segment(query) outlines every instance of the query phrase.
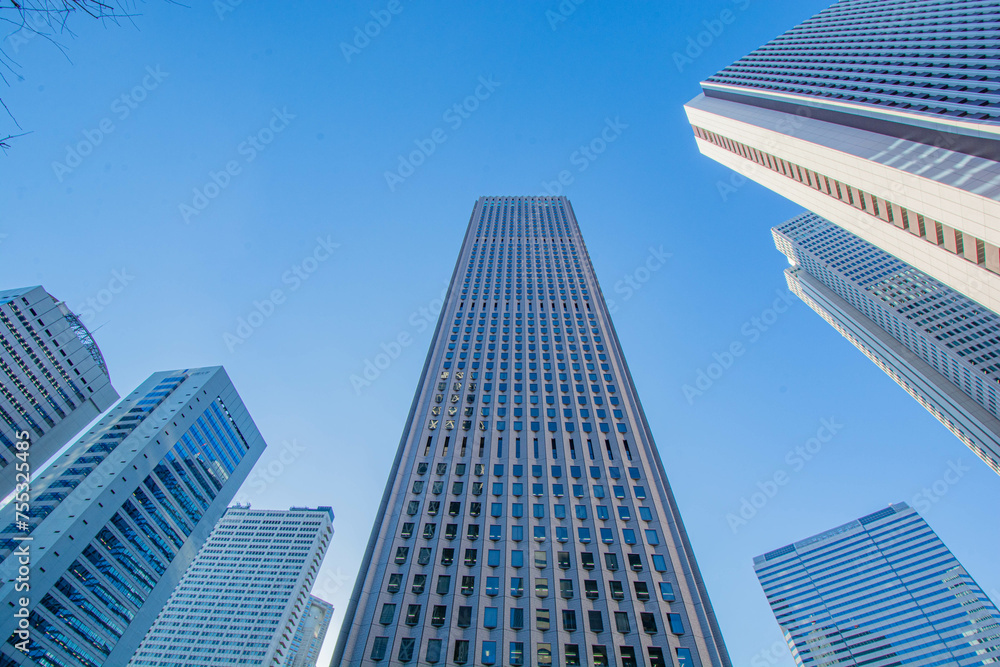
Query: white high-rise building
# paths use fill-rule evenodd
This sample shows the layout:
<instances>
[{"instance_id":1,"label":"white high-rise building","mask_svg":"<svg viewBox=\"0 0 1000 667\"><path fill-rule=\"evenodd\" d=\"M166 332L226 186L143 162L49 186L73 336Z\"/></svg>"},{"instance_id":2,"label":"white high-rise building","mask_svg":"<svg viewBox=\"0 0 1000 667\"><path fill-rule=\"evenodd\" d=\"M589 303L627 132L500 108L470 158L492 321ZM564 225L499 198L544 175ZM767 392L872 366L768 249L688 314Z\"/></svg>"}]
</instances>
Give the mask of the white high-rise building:
<instances>
[{"instance_id":1,"label":"white high-rise building","mask_svg":"<svg viewBox=\"0 0 1000 667\"><path fill-rule=\"evenodd\" d=\"M995 75L1000 67L1000 3L977 0L842 0L701 83L703 93L685 107L701 152L858 236L992 310L1000 313L1000 83Z\"/></svg>"},{"instance_id":2,"label":"white high-rise building","mask_svg":"<svg viewBox=\"0 0 1000 667\"><path fill-rule=\"evenodd\" d=\"M0 510L0 602L5 612L0 615L0 667L109 667L126 665L266 445L225 371L220 366L155 373L121 401L40 474L26 503L10 502Z\"/></svg>"},{"instance_id":3,"label":"white high-rise building","mask_svg":"<svg viewBox=\"0 0 1000 667\"><path fill-rule=\"evenodd\" d=\"M565 197L482 197L476 203L336 647L332 667L415 664L595 667L729 667L730 661L697 563L570 203Z\"/></svg>"},{"instance_id":4,"label":"white high-rise building","mask_svg":"<svg viewBox=\"0 0 1000 667\"><path fill-rule=\"evenodd\" d=\"M285 667L292 650L296 631L313 606L310 592L331 539L333 515L331 508L293 508L287 511L261 510L236 505L228 509L185 574L130 662L128 667L196 667L207 666Z\"/></svg>"},{"instance_id":5,"label":"white high-rise building","mask_svg":"<svg viewBox=\"0 0 1000 667\"><path fill-rule=\"evenodd\" d=\"M15 488L17 441L30 442L31 468L40 469L46 461L119 398L112 386L103 357L89 332L74 313L40 286L0 291L0 500Z\"/></svg>"},{"instance_id":6,"label":"white high-rise building","mask_svg":"<svg viewBox=\"0 0 1000 667\"><path fill-rule=\"evenodd\" d=\"M295 632L289 653L283 667L316 667L318 657L326 636L333 613L333 605L314 596L310 596L308 609L303 615Z\"/></svg>"}]
</instances>

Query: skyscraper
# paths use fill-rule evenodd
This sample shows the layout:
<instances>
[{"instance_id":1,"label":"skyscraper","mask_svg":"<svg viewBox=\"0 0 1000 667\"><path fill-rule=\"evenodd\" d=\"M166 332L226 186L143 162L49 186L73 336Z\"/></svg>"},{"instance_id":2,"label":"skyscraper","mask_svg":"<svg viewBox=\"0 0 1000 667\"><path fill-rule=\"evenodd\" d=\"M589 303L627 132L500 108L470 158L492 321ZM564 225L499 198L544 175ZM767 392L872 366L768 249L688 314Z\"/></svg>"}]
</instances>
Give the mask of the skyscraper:
<instances>
[{"instance_id":1,"label":"skyscraper","mask_svg":"<svg viewBox=\"0 0 1000 667\"><path fill-rule=\"evenodd\" d=\"M1000 662L1000 612L917 512L902 502L815 536L754 558L754 568L797 665L889 667L907 664L970 667Z\"/></svg>"},{"instance_id":2,"label":"skyscraper","mask_svg":"<svg viewBox=\"0 0 1000 667\"><path fill-rule=\"evenodd\" d=\"M16 445L19 433L28 435L32 468L37 469L92 421L119 398L112 386L103 357L88 330L62 302L58 302L40 286L0 291L0 500L14 490Z\"/></svg>"},{"instance_id":3,"label":"skyscraper","mask_svg":"<svg viewBox=\"0 0 1000 667\"><path fill-rule=\"evenodd\" d=\"M329 603L310 595L307 609L303 614L293 637L290 650L283 667L316 667L319 654L325 639L333 612L333 606Z\"/></svg>"},{"instance_id":4,"label":"skyscraper","mask_svg":"<svg viewBox=\"0 0 1000 667\"><path fill-rule=\"evenodd\" d=\"M186 572L130 662L129 667L195 667L215 665L244 665L248 667L282 667L288 663L296 629L311 607L311 589L330 542L333 516L330 508L293 508L287 511L260 510L237 505L228 509Z\"/></svg>"},{"instance_id":5,"label":"skyscraper","mask_svg":"<svg viewBox=\"0 0 1000 667\"><path fill-rule=\"evenodd\" d=\"M0 636L10 638L0 646L0 666L87 667L125 665L266 445L223 368L214 367L155 373L121 401L36 479L27 508L12 502L0 509L0 603L7 612L0 616Z\"/></svg>"},{"instance_id":6,"label":"skyscraper","mask_svg":"<svg viewBox=\"0 0 1000 667\"><path fill-rule=\"evenodd\" d=\"M995 311L1000 312L1000 85L996 75L1000 60L996 38L1000 4L975 0L934 1L930 0L842 0L701 83L704 93L685 106L701 152L827 219Z\"/></svg>"},{"instance_id":7,"label":"skyscraper","mask_svg":"<svg viewBox=\"0 0 1000 667\"><path fill-rule=\"evenodd\" d=\"M1000 316L924 273L812 213L795 218L772 230L777 248L787 256L792 265L785 273L789 288L878 365L996 471L1000 474L1000 409L997 398L1000 387Z\"/></svg>"},{"instance_id":8,"label":"skyscraper","mask_svg":"<svg viewBox=\"0 0 1000 667\"><path fill-rule=\"evenodd\" d=\"M334 654L332 666L352 667L420 661L428 664L525 665L723 666L731 664L688 538L640 404L570 203L563 197L482 197L476 203Z\"/></svg>"}]
</instances>

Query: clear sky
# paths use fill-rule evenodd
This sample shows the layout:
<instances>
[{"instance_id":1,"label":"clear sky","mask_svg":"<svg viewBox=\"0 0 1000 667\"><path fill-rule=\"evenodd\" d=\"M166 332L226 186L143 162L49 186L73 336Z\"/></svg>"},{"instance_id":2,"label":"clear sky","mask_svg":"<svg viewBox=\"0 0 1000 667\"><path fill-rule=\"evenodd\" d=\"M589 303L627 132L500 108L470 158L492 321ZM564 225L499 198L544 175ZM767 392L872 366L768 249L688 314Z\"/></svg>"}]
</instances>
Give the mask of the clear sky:
<instances>
[{"instance_id":1,"label":"clear sky","mask_svg":"<svg viewBox=\"0 0 1000 667\"><path fill-rule=\"evenodd\" d=\"M729 188L731 172L698 154L681 105L697 94L699 81L823 8L827 0L732 0L606 3L559 0L517 3L399 1L347 2L223 0L183 6L151 0L131 25L103 27L76 20L65 56L41 38L4 42L21 67L0 94L27 134L0 159L0 287L41 284L84 316L106 356L116 388L124 394L156 370L219 364L225 365L270 446L239 498L267 508L331 505L336 531L316 592L337 606L324 656L330 655L430 340L436 302L449 279L474 202L481 195L540 194L562 173L605 293L616 301L613 317L736 666L793 665L753 572L752 557L903 500L915 505L983 587L998 597L1000 479L910 397L806 306L796 301L781 314L767 312L784 289L785 258L774 249L769 228L799 213L798 207L752 183ZM701 396L683 390L736 341L746 350ZM366 386L350 380L401 334L411 342ZM786 482L743 525L726 520L778 473ZM808 459L796 453L829 421L837 432ZM611 123L615 138L599 156L579 153ZM352 43L374 13L386 23L374 37ZM643 269L653 252L671 255L657 272ZM0 135L16 131L9 119L0 119Z\"/></svg>"}]
</instances>

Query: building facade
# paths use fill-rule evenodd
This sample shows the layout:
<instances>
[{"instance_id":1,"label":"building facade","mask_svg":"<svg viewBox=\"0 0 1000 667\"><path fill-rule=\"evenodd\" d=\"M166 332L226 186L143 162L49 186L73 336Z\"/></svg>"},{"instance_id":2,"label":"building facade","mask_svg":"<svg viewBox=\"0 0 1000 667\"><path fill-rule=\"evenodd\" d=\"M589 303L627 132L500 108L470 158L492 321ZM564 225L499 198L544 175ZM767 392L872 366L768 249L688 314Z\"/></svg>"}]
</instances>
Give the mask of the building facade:
<instances>
[{"instance_id":1,"label":"building facade","mask_svg":"<svg viewBox=\"0 0 1000 667\"><path fill-rule=\"evenodd\" d=\"M997 398L1000 387L1000 316L937 280L812 213L788 221L772 230L777 248L787 256L792 266L785 273L789 288L847 338L935 416L1000 475L1000 409Z\"/></svg>"},{"instance_id":2,"label":"building facade","mask_svg":"<svg viewBox=\"0 0 1000 667\"><path fill-rule=\"evenodd\" d=\"M283 667L316 667L318 658L326 636L333 613L333 605L310 594L307 608L295 631L288 656Z\"/></svg>"},{"instance_id":3,"label":"building facade","mask_svg":"<svg viewBox=\"0 0 1000 667\"><path fill-rule=\"evenodd\" d=\"M0 635L10 638L0 646L0 667L96 667L126 664L266 445L237 392L221 366L155 373L113 408L36 479L26 507L11 501L0 510L0 604L10 612L0 616ZM26 582L20 570L27 556L30 573Z\"/></svg>"},{"instance_id":4,"label":"building facade","mask_svg":"<svg viewBox=\"0 0 1000 667\"><path fill-rule=\"evenodd\" d=\"M260 510L236 505L228 509L186 572L130 662L128 667L196 667L216 665L244 665L248 667L282 667L288 663L296 630L311 608L311 589L331 539L333 514L330 508L293 508L287 511Z\"/></svg>"},{"instance_id":5,"label":"building facade","mask_svg":"<svg viewBox=\"0 0 1000 667\"><path fill-rule=\"evenodd\" d=\"M70 310L40 287L0 291L0 498L5 497L15 489L17 440L29 442L32 467L39 468L61 448L118 399L102 355L88 330ZM17 434L28 434L26 440Z\"/></svg>"},{"instance_id":6,"label":"building facade","mask_svg":"<svg viewBox=\"0 0 1000 667\"><path fill-rule=\"evenodd\" d=\"M476 203L331 664L337 667L419 664L645 666L711 667L731 664L705 587L571 206L565 197L482 197Z\"/></svg>"},{"instance_id":7,"label":"building facade","mask_svg":"<svg viewBox=\"0 0 1000 667\"><path fill-rule=\"evenodd\" d=\"M1000 611L921 517L905 504L896 504L852 522L755 558L754 568L797 665L888 667L902 665L968 667L1000 663Z\"/></svg>"},{"instance_id":8,"label":"building facade","mask_svg":"<svg viewBox=\"0 0 1000 667\"><path fill-rule=\"evenodd\" d=\"M842 0L701 83L703 93L685 107L702 153L818 214L987 307L1000 313L1000 115L999 44L995 37L1000 21L1000 4L978 0Z\"/></svg>"}]
</instances>

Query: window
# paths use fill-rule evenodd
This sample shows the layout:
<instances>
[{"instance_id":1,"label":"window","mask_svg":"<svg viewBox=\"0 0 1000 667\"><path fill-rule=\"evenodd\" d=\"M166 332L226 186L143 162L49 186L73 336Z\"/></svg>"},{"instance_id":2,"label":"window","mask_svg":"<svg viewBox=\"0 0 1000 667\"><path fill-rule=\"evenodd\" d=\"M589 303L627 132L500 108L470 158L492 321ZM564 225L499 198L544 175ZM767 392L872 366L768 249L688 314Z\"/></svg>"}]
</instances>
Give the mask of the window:
<instances>
[{"instance_id":1,"label":"window","mask_svg":"<svg viewBox=\"0 0 1000 667\"><path fill-rule=\"evenodd\" d=\"M605 564L605 568L610 571L617 571L619 568L619 563L617 554L611 553L604 553Z\"/></svg>"},{"instance_id":2,"label":"window","mask_svg":"<svg viewBox=\"0 0 1000 667\"><path fill-rule=\"evenodd\" d=\"M646 492L643 486L634 486L633 488L635 497L638 499L646 499Z\"/></svg>"},{"instance_id":3,"label":"window","mask_svg":"<svg viewBox=\"0 0 1000 667\"><path fill-rule=\"evenodd\" d=\"M472 610L472 606L460 606L458 611L457 626L463 628L471 627Z\"/></svg>"},{"instance_id":4,"label":"window","mask_svg":"<svg viewBox=\"0 0 1000 667\"><path fill-rule=\"evenodd\" d=\"M587 544L591 542L592 538L590 528L586 527L578 527L578 541L582 544Z\"/></svg>"},{"instance_id":5,"label":"window","mask_svg":"<svg viewBox=\"0 0 1000 667\"><path fill-rule=\"evenodd\" d=\"M497 627L498 617L498 607L485 607L483 617L483 627L491 629Z\"/></svg>"},{"instance_id":6,"label":"window","mask_svg":"<svg viewBox=\"0 0 1000 667\"><path fill-rule=\"evenodd\" d=\"M445 566L449 566L453 564L454 560L454 548L443 548L442 551L441 560L441 564Z\"/></svg>"},{"instance_id":7,"label":"window","mask_svg":"<svg viewBox=\"0 0 1000 667\"><path fill-rule=\"evenodd\" d=\"M609 661L606 647L601 645L593 645L592 650L594 658L594 667L609 667Z\"/></svg>"},{"instance_id":8,"label":"window","mask_svg":"<svg viewBox=\"0 0 1000 667\"><path fill-rule=\"evenodd\" d=\"M503 509L503 503L491 503L491 516L496 517L501 517Z\"/></svg>"},{"instance_id":9,"label":"window","mask_svg":"<svg viewBox=\"0 0 1000 667\"><path fill-rule=\"evenodd\" d=\"M461 512L461 502L449 502L449 516L458 516Z\"/></svg>"},{"instance_id":10,"label":"window","mask_svg":"<svg viewBox=\"0 0 1000 667\"><path fill-rule=\"evenodd\" d=\"M653 517L651 508L647 507L639 507L638 510L640 517L643 521L652 521Z\"/></svg>"},{"instance_id":11,"label":"window","mask_svg":"<svg viewBox=\"0 0 1000 667\"><path fill-rule=\"evenodd\" d=\"M419 595L423 593L425 588L426 581L427 575L423 574L418 574L414 576L411 590L413 594Z\"/></svg>"},{"instance_id":12,"label":"window","mask_svg":"<svg viewBox=\"0 0 1000 667\"><path fill-rule=\"evenodd\" d=\"M370 657L371 660L378 661L384 659L388 645L388 637L376 637L374 640Z\"/></svg>"},{"instance_id":13,"label":"window","mask_svg":"<svg viewBox=\"0 0 1000 667\"><path fill-rule=\"evenodd\" d=\"M620 520L627 521L631 520L631 511L629 507L625 506L618 506L618 513Z\"/></svg>"},{"instance_id":14,"label":"window","mask_svg":"<svg viewBox=\"0 0 1000 667\"><path fill-rule=\"evenodd\" d=\"M502 526L498 525L491 525L490 528L489 539L492 541L499 541L502 537Z\"/></svg>"},{"instance_id":15,"label":"window","mask_svg":"<svg viewBox=\"0 0 1000 667\"><path fill-rule=\"evenodd\" d=\"M657 626L655 618L655 614L652 613L640 612L640 618L643 631L647 633L654 634L658 632Z\"/></svg>"},{"instance_id":16,"label":"window","mask_svg":"<svg viewBox=\"0 0 1000 667\"><path fill-rule=\"evenodd\" d=\"M574 592L573 581L570 579L561 579L559 583L560 583L560 593L561 597L566 599L570 599L574 597Z\"/></svg>"},{"instance_id":17,"label":"window","mask_svg":"<svg viewBox=\"0 0 1000 667\"><path fill-rule=\"evenodd\" d=\"M428 503L428 514L432 516L436 516L439 512L440 508L440 501L432 501Z\"/></svg>"},{"instance_id":18,"label":"window","mask_svg":"<svg viewBox=\"0 0 1000 667\"><path fill-rule=\"evenodd\" d=\"M538 609L536 612L536 629L540 631L548 631L550 628L550 614L549 610L543 609Z\"/></svg>"},{"instance_id":19,"label":"window","mask_svg":"<svg viewBox=\"0 0 1000 667\"><path fill-rule=\"evenodd\" d=\"M402 525L400 536L404 539L409 539L412 535L414 527L414 523L408 522Z\"/></svg>"},{"instance_id":20,"label":"window","mask_svg":"<svg viewBox=\"0 0 1000 667\"><path fill-rule=\"evenodd\" d=\"M536 568L543 568L547 567L547 552L543 551L534 551L534 564Z\"/></svg>"},{"instance_id":21,"label":"window","mask_svg":"<svg viewBox=\"0 0 1000 667\"><path fill-rule=\"evenodd\" d=\"M690 649L686 648L676 648L677 663L677 667L695 667L695 663Z\"/></svg>"},{"instance_id":22,"label":"window","mask_svg":"<svg viewBox=\"0 0 1000 667\"><path fill-rule=\"evenodd\" d=\"M680 614L668 614L667 618L670 629L673 634L679 635L684 634L685 630L682 618Z\"/></svg>"},{"instance_id":23,"label":"window","mask_svg":"<svg viewBox=\"0 0 1000 667\"><path fill-rule=\"evenodd\" d=\"M460 664L464 664L468 661L469 647L470 642L467 640L456 640L453 655L453 662Z\"/></svg>"},{"instance_id":24,"label":"window","mask_svg":"<svg viewBox=\"0 0 1000 667\"><path fill-rule=\"evenodd\" d=\"M546 536L546 530L545 526L533 526L533 539L540 542L545 540Z\"/></svg>"},{"instance_id":25,"label":"window","mask_svg":"<svg viewBox=\"0 0 1000 667\"><path fill-rule=\"evenodd\" d=\"M418 514L420 505L419 501L409 501L407 509L407 514L412 516Z\"/></svg>"},{"instance_id":26,"label":"window","mask_svg":"<svg viewBox=\"0 0 1000 667\"><path fill-rule=\"evenodd\" d=\"M492 495L497 496L503 495L503 483L495 482L492 486Z\"/></svg>"},{"instance_id":27,"label":"window","mask_svg":"<svg viewBox=\"0 0 1000 667\"><path fill-rule=\"evenodd\" d=\"M649 657L650 667L667 667L667 664L661 648L655 647L650 647L647 649Z\"/></svg>"},{"instance_id":28,"label":"window","mask_svg":"<svg viewBox=\"0 0 1000 667\"><path fill-rule=\"evenodd\" d=\"M577 519L583 520L587 520L587 510L586 506L582 505L576 505L574 509L575 509L575 515Z\"/></svg>"},{"instance_id":29,"label":"window","mask_svg":"<svg viewBox=\"0 0 1000 667\"><path fill-rule=\"evenodd\" d=\"M394 594L400 590L403 574L390 574L387 587L387 592Z\"/></svg>"},{"instance_id":30,"label":"window","mask_svg":"<svg viewBox=\"0 0 1000 667\"><path fill-rule=\"evenodd\" d=\"M424 486L424 480L417 480L413 482L412 489L412 494L418 494L422 493Z\"/></svg>"},{"instance_id":31,"label":"window","mask_svg":"<svg viewBox=\"0 0 1000 667\"><path fill-rule=\"evenodd\" d=\"M548 597L548 580L545 578L535 578L535 589L536 597L543 598Z\"/></svg>"},{"instance_id":32,"label":"window","mask_svg":"<svg viewBox=\"0 0 1000 667\"><path fill-rule=\"evenodd\" d=\"M467 527L467 537L470 541L474 541L478 539L480 530L480 524L469 524Z\"/></svg>"},{"instance_id":33,"label":"window","mask_svg":"<svg viewBox=\"0 0 1000 667\"><path fill-rule=\"evenodd\" d=\"M486 577L486 583L485 592L487 596L495 596L499 594L499 577Z\"/></svg>"},{"instance_id":34,"label":"window","mask_svg":"<svg viewBox=\"0 0 1000 667\"><path fill-rule=\"evenodd\" d=\"M598 498L605 498L605 491L603 485L594 485L593 488L593 497Z\"/></svg>"},{"instance_id":35,"label":"window","mask_svg":"<svg viewBox=\"0 0 1000 667\"><path fill-rule=\"evenodd\" d=\"M523 541L523 526L516 525L511 527L511 540L515 542Z\"/></svg>"},{"instance_id":36,"label":"window","mask_svg":"<svg viewBox=\"0 0 1000 667\"><path fill-rule=\"evenodd\" d=\"M595 611L588 611L588 621L591 632L598 633L604 632L604 626L602 612L594 610Z\"/></svg>"},{"instance_id":37,"label":"window","mask_svg":"<svg viewBox=\"0 0 1000 667\"><path fill-rule=\"evenodd\" d=\"M511 551L511 566L515 568L523 567L523 551L517 550Z\"/></svg>"},{"instance_id":38,"label":"window","mask_svg":"<svg viewBox=\"0 0 1000 667\"><path fill-rule=\"evenodd\" d=\"M475 576L463 576L461 580L461 593L464 595L471 595L474 593L475 581Z\"/></svg>"},{"instance_id":39,"label":"window","mask_svg":"<svg viewBox=\"0 0 1000 667\"><path fill-rule=\"evenodd\" d=\"M608 582L611 592L611 597L616 600L620 600L624 599L624 595L623 582L613 580Z\"/></svg>"},{"instance_id":40,"label":"window","mask_svg":"<svg viewBox=\"0 0 1000 667\"><path fill-rule=\"evenodd\" d=\"M433 664L439 662L441 657L442 640L438 639L429 639L425 656L425 660L429 663Z\"/></svg>"},{"instance_id":41,"label":"window","mask_svg":"<svg viewBox=\"0 0 1000 667\"><path fill-rule=\"evenodd\" d=\"M551 644L547 643L539 643L537 646L537 665L540 667L551 667L552 663L551 648Z\"/></svg>"},{"instance_id":42,"label":"window","mask_svg":"<svg viewBox=\"0 0 1000 667\"><path fill-rule=\"evenodd\" d=\"M437 523L425 523L423 531L423 538L428 540L433 539L436 529Z\"/></svg>"},{"instance_id":43,"label":"window","mask_svg":"<svg viewBox=\"0 0 1000 667\"><path fill-rule=\"evenodd\" d=\"M380 624L387 625L391 624L393 622L396 605L387 603L383 604L380 616Z\"/></svg>"},{"instance_id":44,"label":"window","mask_svg":"<svg viewBox=\"0 0 1000 667\"><path fill-rule=\"evenodd\" d=\"M449 575L440 575L438 578L436 588L436 594L441 595L446 595L449 593L451 576Z\"/></svg>"},{"instance_id":45,"label":"window","mask_svg":"<svg viewBox=\"0 0 1000 667\"><path fill-rule=\"evenodd\" d=\"M620 647L622 662L622 667L638 667L637 659L636 658L634 648L626 646Z\"/></svg>"},{"instance_id":46,"label":"window","mask_svg":"<svg viewBox=\"0 0 1000 667\"><path fill-rule=\"evenodd\" d=\"M544 504L533 504L533 514L534 518L544 518Z\"/></svg>"},{"instance_id":47,"label":"window","mask_svg":"<svg viewBox=\"0 0 1000 667\"><path fill-rule=\"evenodd\" d=\"M511 580L511 597L521 597L523 594L523 578L519 577L512 577Z\"/></svg>"},{"instance_id":48,"label":"window","mask_svg":"<svg viewBox=\"0 0 1000 667\"><path fill-rule=\"evenodd\" d=\"M654 546L659 545L660 541L659 542L658 534L656 530L645 530L644 532L646 541L648 545Z\"/></svg>"},{"instance_id":49,"label":"window","mask_svg":"<svg viewBox=\"0 0 1000 667\"><path fill-rule=\"evenodd\" d=\"M445 532L445 538L449 540L453 540L457 538L458 524L447 524Z\"/></svg>"},{"instance_id":50,"label":"window","mask_svg":"<svg viewBox=\"0 0 1000 667\"><path fill-rule=\"evenodd\" d=\"M562 622L563 630L569 632L575 632L577 629L577 625L576 612L572 610L562 610Z\"/></svg>"},{"instance_id":51,"label":"window","mask_svg":"<svg viewBox=\"0 0 1000 667\"><path fill-rule=\"evenodd\" d=\"M659 585L662 599L666 601L674 601L676 600L672 584L667 582L660 582Z\"/></svg>"},{"instance_id":52,"label":"window","mask_svg":"<svg viewBox=\"0 0 1000 667\"><path fill-rule=\"evenodd\" d=\"M628 554L628 560L630 568L634 571L643 571L643 566L640 554Z\"/></svg>"},{"instance_id":53,"label":"window","mask_svg":"<svg viewBox=\"0 0 1000 667\"><path fill-rule=\"evenodd\" d=\"M473 567L476 565L478 557L478 549L465 549L464 563L466 567Z\"/></svg>"},{"instance_id":54,"label":"window","mask_svg":"<svg viewBox=\"0 0 1000 667\"><path fill-rule=\"evenodd\" d=\"M431 548L424 547L419 549L418 556L418 565L426 565L430 563L431 556L432 552Z\"/></svg>"},{"instance_id":55,"label":"window","mask_svg":"<svg viewBox=\"0 0 1000 667\"><path fill-rule=\"evenodd\" d=\"M615 622L617 631L623 633L628 633L631 631L630 624L627 612L614 612Z\"/></svg>"},{"instance_id":56,"label":"window","mask_svg":"<svg viewBox=\"0 0 1000 667\"><path fill-rule=\"evenodd\" d=\"M405 619L405 624L410 626L417 625L419 621L421 609L421 605L417 604L410 604L408 607Z\"/></svg>"},{"instance_id":57,"label":"window","mask_svg":"<svg viewBox=\"0 0 1000 667\"><path fill-rule=\"evenodd\" d=\"M595 567L595 563L594 554L589 552L582 552L581 555L581 564L584 569L589 570L593 570Z\"/></svg>"},{"instance_id":58,"label":"window","mask_svg":"<svg viewBox=\"0 0 1000 667\"><path fill-rule=\"evenodd\" d=\"M432 607L431 624L434 627L442 627L445 622L447 606L441 605L436 605Z\"/></svg>"},{"instance_id":59,"label":"window","mask_svg":"<svg viewBox=\"0 0 1000 667\"><path fill-rule=\"evenodd\" d=\"M519 518L523 517L523 512L524 512L522 503L512 503L511 508L511 516L515 518Z\"/></svg>"},{"instance_id":60,"label":"window","mask_svg":"<svg viewBox=\"0 0 1000 667\"><path fill-rule=\"evenodd\" d=\"M571 569L571 553L567 552L557 552L557 564L560 569Z\"/></svg>"},{"instance_id":61,"label":"window","mask_svg":"<svg viewBox=\"0 0 1000 667\"><path fill-rule=\"evenodd\" d=\"M496 663L497 648L495 641L484 641L482 645L482 657L481 662L485 665L492 665Z\"/></svg>"},{"instance_id":62,"label":"window","mask_svg":"<svg viewBox=\"0 0 1000 667\"><path fill-rule=\"evenodd\" d=\"M667 567L665 557L659 554L654 554L652 558L654 570L658 572L663 572L667 571Z\"/></svg>"},{"instance_id":63,"label":"window","mask_svg":"<svg viewBox=\"0 0 1000 667\"><path fill-rule=\"evenodd\" d=\"M510 608L509 619L511 629L523 629L524 625L524 609L513 607Z\"/></svg>"},{"instance_id":64,"label":"window","mask_svg":"<svg viewBox=\"0 0 1000 667\"><path fill-rule=\"evenodd\" d=\"M636 535L634 530L630 529L623 529L623 539L626 544L636 544Z\"/></svg>"},{"instance_id":65,"label":"window","mask_svg":"<svg viewBox=\"0 0 1000 667\"><path fill-rule=\"evenodd\" d=\"M610 519L610 515L607 506L598 505L595 510L596 517L600 520L604 520L605 521Z\"/></svg>"},{"instance_id":66,"label":"window","mask_svg":"<svg viewBox=\"0 0 1000 667\"><path fill-rule=\"evenodd\" d=\"M395 558L395 564L402 564L406 562L408 556L409 548L407 547L397 547Z\"/></svg>"},{"instance_id":67,"label":"window","mask_svg":"<svg viewBox=\"0 0 1000 667\"><path fill-rule=\"evenodd\" d=\"M633 583L637 600L645 602L649 600L650 596L647 583L645 582L637 581Z\"/></svg>"},{"instance_id":68,"label":"window","mask_svg":"<svg viewBox=\"0 0 1000 667\"><path fill-rule=\"evenodd\" d=\"M523 653L524 649L523 642L511 642L509 649L509 664L512 666L523 666L524 663L523 658Z\"/></svg>"}]
</instances>

